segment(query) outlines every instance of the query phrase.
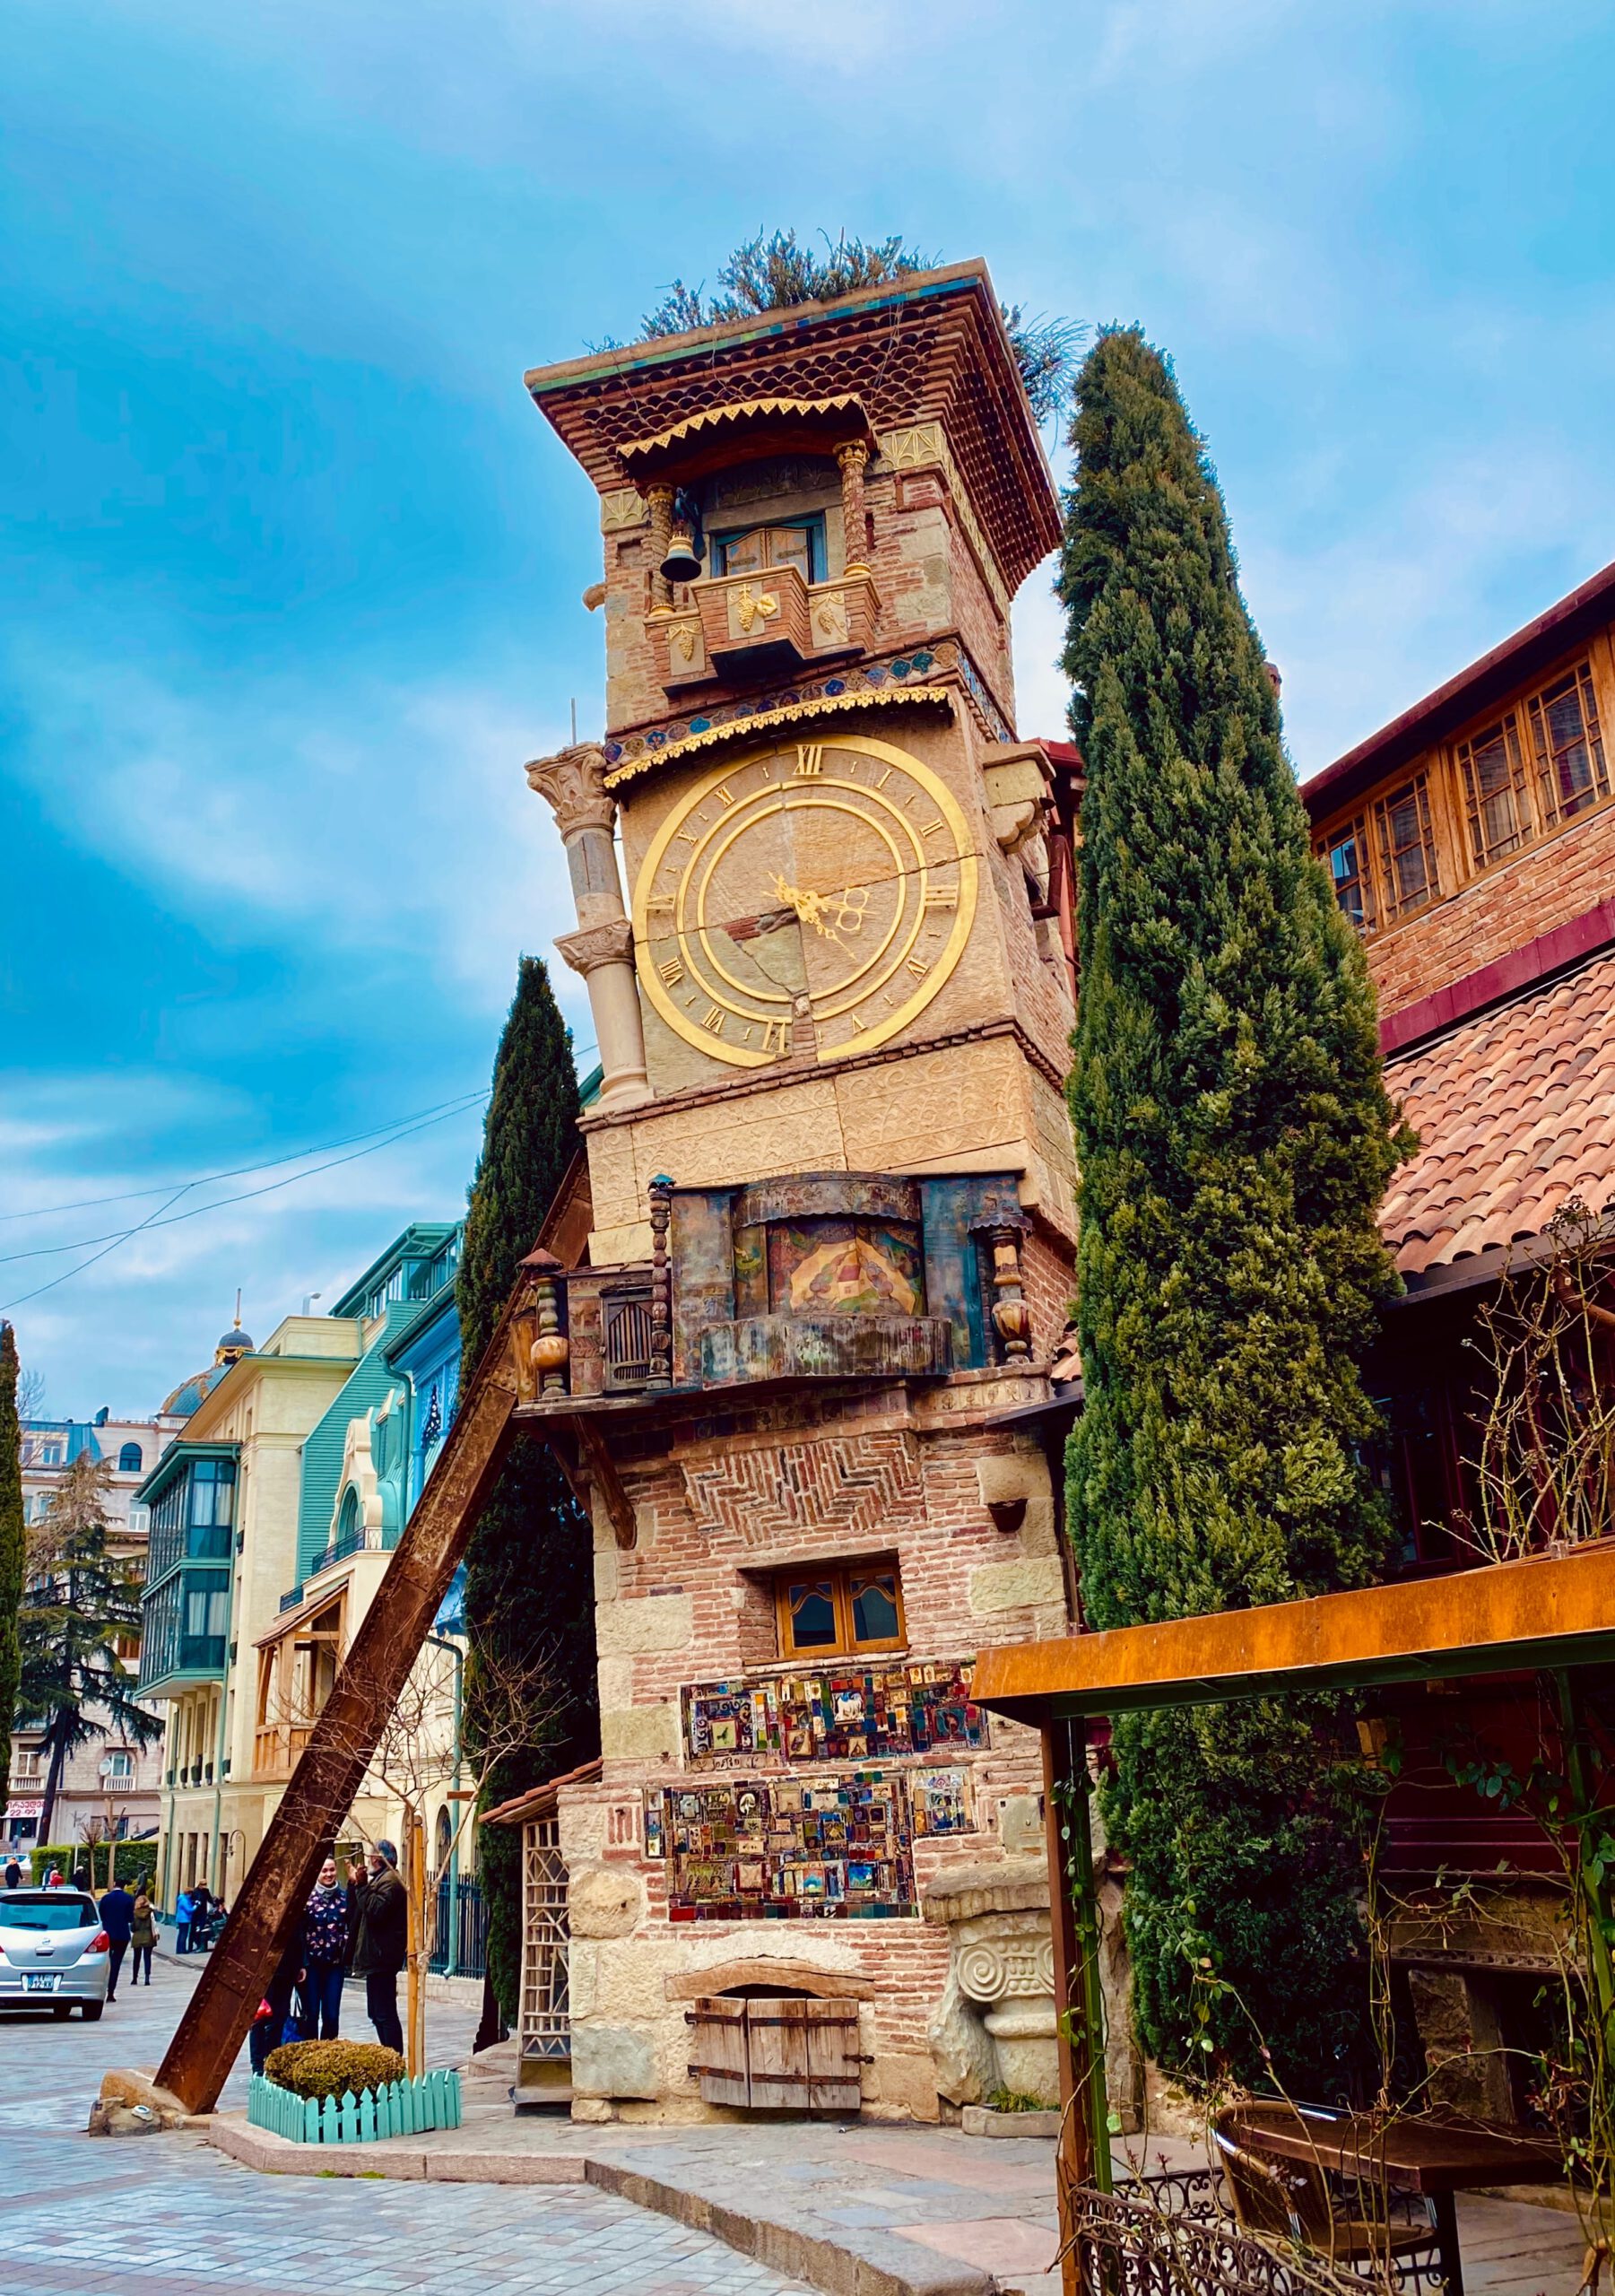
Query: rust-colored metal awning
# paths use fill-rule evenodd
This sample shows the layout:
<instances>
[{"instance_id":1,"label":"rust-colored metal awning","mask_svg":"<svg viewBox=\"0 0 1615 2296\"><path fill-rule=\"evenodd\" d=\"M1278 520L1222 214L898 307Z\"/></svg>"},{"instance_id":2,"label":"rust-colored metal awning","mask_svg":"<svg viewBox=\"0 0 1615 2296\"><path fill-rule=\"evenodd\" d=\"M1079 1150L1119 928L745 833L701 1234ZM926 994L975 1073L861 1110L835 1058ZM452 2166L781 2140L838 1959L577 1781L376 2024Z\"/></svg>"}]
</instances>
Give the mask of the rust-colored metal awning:
<instances>
[{"instance_id":1,"label":"rust-colored metal awning","mask_svg":"<svg viewBox=\"0 0 1615 2296\"><path fill-rule=\"evenodd\" d=\"M975 1702L1028 1724L1289 1692L1353 1688L1527 1670L1557 1670L1615 1659L1615 1538L1559 1554L1351 1592L981 1651L971 1687Z\"/></svg>"}]
</instances>

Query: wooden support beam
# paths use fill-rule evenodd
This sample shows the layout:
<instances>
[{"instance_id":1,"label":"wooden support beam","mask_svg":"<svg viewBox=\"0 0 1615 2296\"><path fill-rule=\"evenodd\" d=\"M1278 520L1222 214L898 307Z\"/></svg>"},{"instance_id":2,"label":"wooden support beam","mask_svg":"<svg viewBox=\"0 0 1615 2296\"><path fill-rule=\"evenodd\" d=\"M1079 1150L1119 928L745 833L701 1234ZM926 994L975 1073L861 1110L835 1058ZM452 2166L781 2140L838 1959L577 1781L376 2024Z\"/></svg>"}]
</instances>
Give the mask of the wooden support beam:
<instances>
[{"instance_id":1,"label":"wooden support beam","mask_svg":"<svg viewBox=\"0 0 1615 2296\"><path fill-rule=\"evenodd\" d=\"M1043 1728L1044 1796L1053 1946L1061 2126L1056 2158L1056 2183L1064 2296L1080 2296L1080 2274L1072 2194L1078 2187L1111 2188L1103 2014L1098 1982L1098 1918L1092 1866L1086 1725L1062 1719Z\"/></svg>"},{"instance_id":2,"label":"wooden support beam","mask_svg":"<svg viewBox=\"0 0 1615 2296\"><path fill-rule=\"evenodd\" d=\"M508 1335L511 1316L530 1305L530 1282L519 1285L462 1400L448 1436L239 1892L220 1942L211 1953L160 2068L157 2080L193 2112L207 2112L216 2101L279 1958L290 1943L319 1866L345 1819L515 1434L516 1381Z\"/></svg>"},{"instance_id":3,"label":"wooden support beam","mask_svg":"<svg viewBox=\"0 0 1615 2296\"><path fill-rule=\"evenodd\" d=\"M587 1475L599 1491L605 1506L618 1548L630 1552L636 1544L637 1528L631 1507L602 1432L589 1417L579 1413L572 1422L577 1433Z\"/></svg>"}]
</instances>

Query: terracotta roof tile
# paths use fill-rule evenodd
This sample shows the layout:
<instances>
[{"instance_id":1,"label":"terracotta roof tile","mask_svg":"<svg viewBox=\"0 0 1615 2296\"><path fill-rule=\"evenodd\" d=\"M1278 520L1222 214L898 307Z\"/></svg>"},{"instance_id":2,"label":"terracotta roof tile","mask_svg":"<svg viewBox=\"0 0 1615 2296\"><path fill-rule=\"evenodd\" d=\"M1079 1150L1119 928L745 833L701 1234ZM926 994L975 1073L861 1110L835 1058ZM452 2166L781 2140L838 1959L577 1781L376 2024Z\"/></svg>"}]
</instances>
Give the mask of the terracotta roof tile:
<instances>
[{"instance_id":1,"label":"terracotta roof tile","mask_svg":"<svg viewBox=\"0 0 1615 2296\"><path fill-rule=\"evenodd\" d=\"M1418 1154L1394 1176L1382 1212L1382 1228L1403 1273L1410 1274L1536 1235L1567 1196L1580 1194L1595 1211L1615 1203L1615 951L1609 951L1575 971L1499 1009L1476 1016L1386 1064L1386 1084L1421 1141Z\"/></svg>"}]
</instances>

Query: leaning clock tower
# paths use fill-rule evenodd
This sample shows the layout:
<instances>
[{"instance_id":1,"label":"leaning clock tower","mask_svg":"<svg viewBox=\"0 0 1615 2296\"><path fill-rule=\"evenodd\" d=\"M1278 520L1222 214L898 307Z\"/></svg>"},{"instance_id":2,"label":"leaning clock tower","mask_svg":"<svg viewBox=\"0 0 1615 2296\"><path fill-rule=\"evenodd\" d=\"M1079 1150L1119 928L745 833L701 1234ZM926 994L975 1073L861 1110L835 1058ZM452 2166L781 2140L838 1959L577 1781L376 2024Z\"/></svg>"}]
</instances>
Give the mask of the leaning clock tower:
<instances>
[{"instance_id":1,"label":"leaning clock tower","mask_svg":"<svg viewBox=\"0 0 1615 2296\"><path fill-rule=\"evenodd\" d=\"M586 1149L539 1239L540 1326L519 1413L565 1460L595 1523L602 1762L509 1810L569 1915L569 1998L557 1991L555 1922L534 1912L521 2041L525 2080L569 2077L579 2118L696 2117L724 2106L943 2118L996 2087L1048 2089L1054 2024L1036 1740L971 1703L971 1667L982 1646L1062 1631L1071 1617L1057 1514L1058 1458L1071 1398L1051 1377L1072 1279L1075 1173L1062 1088L1073 1013L1074 752L1016 735L1009 619L1012 594L1058 540L1055 491L986 273L975 263L530 372L532 398L597 488L604 562L606 736L527 767L567 848L577 924L557 945L587 983L603 1078L582 1120Z\"/></svg>"}]
</instances>

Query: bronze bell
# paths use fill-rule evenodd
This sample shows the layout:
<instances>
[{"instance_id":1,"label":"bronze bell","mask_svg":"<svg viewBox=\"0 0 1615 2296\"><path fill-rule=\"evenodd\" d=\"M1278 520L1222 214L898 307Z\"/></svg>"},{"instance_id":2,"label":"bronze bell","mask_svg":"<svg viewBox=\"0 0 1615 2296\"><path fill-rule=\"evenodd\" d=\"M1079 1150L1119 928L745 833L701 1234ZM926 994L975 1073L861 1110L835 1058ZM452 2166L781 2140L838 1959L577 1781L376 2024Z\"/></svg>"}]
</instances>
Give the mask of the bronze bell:
<instances>
[{"instance_id":1,"label":"bronze bell","mask_svg":"<svg viewBox=\"0 0 1615 2296\"><path fill-rule=\"evenodd\" d=\"M687 517L678 517L673 523L668 549L659 570L663 577L672 583L686 583L698 578L701 570L700 560L696 548L693 522Z\"/></svg>"}]
</instances>

